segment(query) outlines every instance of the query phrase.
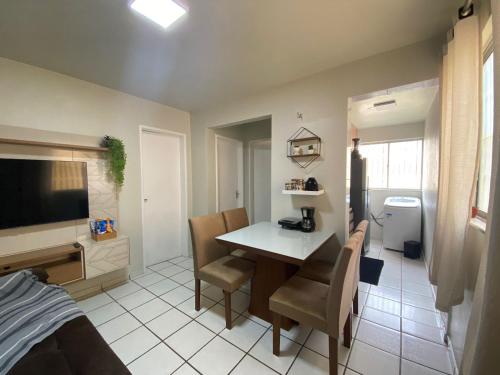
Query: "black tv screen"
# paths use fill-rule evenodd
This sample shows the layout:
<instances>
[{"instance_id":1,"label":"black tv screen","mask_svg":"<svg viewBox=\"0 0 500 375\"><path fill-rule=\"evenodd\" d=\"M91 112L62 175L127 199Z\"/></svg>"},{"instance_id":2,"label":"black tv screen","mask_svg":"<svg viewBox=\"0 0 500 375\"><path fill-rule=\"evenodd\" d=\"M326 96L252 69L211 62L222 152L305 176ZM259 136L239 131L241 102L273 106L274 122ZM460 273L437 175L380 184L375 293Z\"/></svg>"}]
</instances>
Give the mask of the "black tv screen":
<instances>
[{"instance_id":1,"label":"black tv screen","mask_svg":"<svg viewBox=\"0 0 500 375\"><path fill-rule=\"evenodd\" d=\"M87 172L86 162L36 160L0 159L0 229L10 228L88 218L89 214Z\"/></svg>"}]
</instances>

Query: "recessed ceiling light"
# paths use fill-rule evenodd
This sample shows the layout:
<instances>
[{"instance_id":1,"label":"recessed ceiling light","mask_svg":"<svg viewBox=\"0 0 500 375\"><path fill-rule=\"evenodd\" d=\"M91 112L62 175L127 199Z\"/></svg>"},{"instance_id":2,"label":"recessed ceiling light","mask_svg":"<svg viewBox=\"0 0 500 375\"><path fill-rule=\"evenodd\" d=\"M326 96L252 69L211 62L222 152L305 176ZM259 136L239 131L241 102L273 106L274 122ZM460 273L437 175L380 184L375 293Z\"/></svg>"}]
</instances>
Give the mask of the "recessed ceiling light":
<instances>
[{"instance_id":1,"label":"recessed ceiling light","mask_svg":"<svg viewBox=\"0 0 500 375\"><path fill-rule=\"evenodd\" d=\"M131 8L145 16L151 20L165 28L169 26L186 13L186 10L172 0L134 0L130 6Z\"/></svg>"}]
</instances>

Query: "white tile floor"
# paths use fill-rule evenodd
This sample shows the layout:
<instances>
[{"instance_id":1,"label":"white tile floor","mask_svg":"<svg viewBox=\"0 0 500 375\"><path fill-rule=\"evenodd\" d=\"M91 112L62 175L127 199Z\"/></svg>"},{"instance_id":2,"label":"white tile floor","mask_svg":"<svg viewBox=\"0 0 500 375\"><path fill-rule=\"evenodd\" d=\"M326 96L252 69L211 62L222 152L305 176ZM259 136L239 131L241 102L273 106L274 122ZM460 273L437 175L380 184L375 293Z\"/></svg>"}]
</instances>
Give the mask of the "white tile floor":
<instances>
[{"instance_id":1,"label":"white tile floor","mask_svg":"<svg viewBox=\"0 0 500 375\"><path fill-rule=\"evenodd\" d=\"M281 356L276 358L272 353L272 327L268 323L249 315L246 311L249 301L248 286L233 294L233 330L225 329L222 290L202 282L202 311L194 311L194 285L191 259L180 257L148 268L145 274L135 278L126 284L78 303L104 338L133 374L277 374L328 374L328 356L327 337L324 333L305 327L294 327L290 332L282 331ZM380 243L373 243L369 256L383 259L385 264L378 287L360 284L360 318L354 318L353 332L354 338L351 349L339 346L339 374L394 375L439 375L452 373L447 348L443 343L440 318L433 307L433 295L423 262L406 259L399 253L382 249Z\"/></svg>"}]
</instances>

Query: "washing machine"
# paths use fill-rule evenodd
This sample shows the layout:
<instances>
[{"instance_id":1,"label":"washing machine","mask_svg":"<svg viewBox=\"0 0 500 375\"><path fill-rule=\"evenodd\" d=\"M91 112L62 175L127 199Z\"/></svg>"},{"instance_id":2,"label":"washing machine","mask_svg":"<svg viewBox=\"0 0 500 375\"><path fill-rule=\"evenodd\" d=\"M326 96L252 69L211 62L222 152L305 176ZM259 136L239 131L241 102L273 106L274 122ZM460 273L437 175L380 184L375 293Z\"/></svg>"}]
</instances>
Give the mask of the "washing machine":
<instances>
[{"instance_id":1,"label":"washing machine","mask_svg":"<svg viewBox=\"0 0 500 375\"><path fill-rule=\"evenodd\" d=\"M419 198L411 197L387 197L384 203L383 243L383 247L394 250L404 251L404 242L411 240L421 242L421 202Z\"/></svg>"}]
</instances>

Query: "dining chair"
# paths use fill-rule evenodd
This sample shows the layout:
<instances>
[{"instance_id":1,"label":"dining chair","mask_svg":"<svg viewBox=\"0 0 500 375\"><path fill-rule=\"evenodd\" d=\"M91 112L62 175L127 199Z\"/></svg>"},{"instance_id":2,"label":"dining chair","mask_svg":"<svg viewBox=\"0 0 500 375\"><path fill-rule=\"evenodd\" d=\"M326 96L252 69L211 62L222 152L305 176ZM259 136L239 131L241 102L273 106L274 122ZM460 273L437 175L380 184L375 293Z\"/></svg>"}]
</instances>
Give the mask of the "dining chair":
<instances>
[{"instance_id":1,"label":"dining chair","mask_svg":"<svg viewBox=\"0 0 500 375\"><path fill-rule=\"evenodd\" d=\"M245 259L230 255L228 249L216 241L215 237L226 233L226 227L222 214L218 213L204 216L194 217L189 220L193 250L194 271L195 281L195 308L198 312L201 307L201 280L218 287L223 290L225 303L225 312L226 328L230 330L232 326L231 313L231 293L238 289L253 276L255 268L255 264Z\"/></svg>"},{"instance_id":2,"label":"dining chair","mask_svg":"<svg viewBox=\"0 0 500 375\"><path fill-rule=\"evenodd\" d=\"M242 207L243 208L239 208L223 211L222 213L226 227L227 232L230 232L249 226L249 221L247 213L246 208ZM245 250L241 249L236 249L231 252L231 255L243 258L252 261L256 262L256 255Z\"/></svg>"},{"instance_id":3,"label":"dining chair","mask_svg":"<svg viewBox=\"0 0 500 375\"><path fill-rule=\"evenodd\" d=\"M331 375L337 375L338 349L338 341L343 329L343 345L350 348L352 338L352 293L356 263L356 259L359 255L363 241L363 232L358 232L353 234L341 250L334 267L329 285L316 281L297 276L291 278L270 297L269 304L270 309L273 313L273 355L280 356L280 330L282 317L287 317L299 323L327 333L329 337L329 353L330 359L329 366Z\"/></svg>"},{"instance_id":4,"label":"dining chair","mask_svg":"<svg viewBox=\"0 0 500 375\"><path fill-rule=\"evenodd\" d=\"M299 276L326 284L330 284L330 282L336 260L342 247L337 240L335 242L336 237L332 237L330 241L326 243L317 251L318 255L314 254L301 267L297 274ZM356 260L355 271L353 283L353 313L358 316L359 310L359 298L358 287L360 279L360 253ZM368 221L363 219L352 233L354 234L359 232L363 234L363 241L367 229Z\"/></svg>"}]
</instances>

